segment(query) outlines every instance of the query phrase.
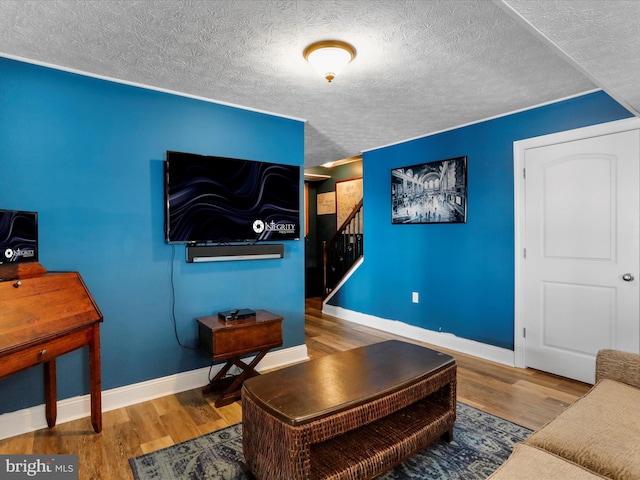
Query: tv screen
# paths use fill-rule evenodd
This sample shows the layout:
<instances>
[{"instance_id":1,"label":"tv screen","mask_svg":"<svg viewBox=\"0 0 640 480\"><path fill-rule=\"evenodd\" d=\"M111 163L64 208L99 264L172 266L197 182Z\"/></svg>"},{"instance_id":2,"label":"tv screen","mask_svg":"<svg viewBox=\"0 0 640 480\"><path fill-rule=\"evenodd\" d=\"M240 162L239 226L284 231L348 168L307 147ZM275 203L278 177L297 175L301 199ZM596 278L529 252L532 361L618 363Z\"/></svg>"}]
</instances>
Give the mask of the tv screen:
<instances>
[{"instance_id":1,"label":"tv screen","mask_svg":"<svg viewBox=\"0 0 640 480\"><path fill-rule=\"evenodd\" d=\"M9 210L0 210L0 264L14 264L26 262L36 262L38 259L38 240L37 213L33 212Z\"/></svg>"},{"instance_id":2,"label":"tv screen","mask_svg":"<svg viewBox=\"0 0 640 480\"><path fill-rule=\"evenodd\" d=\"M210 243L272 241L300 239L300 167L273 163L168 151L165 166L165 238L168 243Z\"/></svg>"}]
</instances>

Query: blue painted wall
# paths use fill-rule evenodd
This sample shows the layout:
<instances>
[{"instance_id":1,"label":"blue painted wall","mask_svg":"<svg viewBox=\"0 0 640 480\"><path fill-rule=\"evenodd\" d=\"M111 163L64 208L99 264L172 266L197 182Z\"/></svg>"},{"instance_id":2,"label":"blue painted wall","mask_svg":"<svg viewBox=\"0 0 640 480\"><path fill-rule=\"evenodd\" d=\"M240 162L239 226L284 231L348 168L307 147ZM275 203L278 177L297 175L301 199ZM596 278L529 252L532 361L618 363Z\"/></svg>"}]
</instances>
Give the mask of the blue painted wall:
<instances>
[{"instance_id":1,"label":"blue painted wall","mask_svg":"<svg viewBox=\"0 0 640 480\"><path fill-rule=\"evenodd\" d=\"M184 245L171 246L164 243L163 163L167 150L303 165L305 125L301 122L88 77L0 58L0 208L39 211L40 262L47 270L79 271L104 315L102 330L103 389L106 390L209 365L211 360L200 351L179 347L173 332L171 273L174 269L176 326L181 342L192 347L198 339L195 318L233 307L262 308L284 315L284 348L304 344L304 242L286 241L284 260L260 260L187 265ZM0 414L43 403L41 366L0 380ZM67 354L58 360L58 399L67 398L88 393L88 368L85 350Z\"/></svg>"},{"instance_id":2,"label":"blue painted wall","mask_svg":"<svg viewBox=\"0 0 640 480\"><path fill-rule=\"evenodd\" d=\"M626 118L632 115L602 91L591 94L365 153L363 158L365 221L364 263L329 303L350 310L405 323L433 331L448 332L460 337L513 350L514 334L514 216L513 141ZM466 224L391 225L391 169L467 155L468 167L468 219ZM412 291L420 292L420 303L414 304L411 300Z\"/></svg>"}]
</instances>

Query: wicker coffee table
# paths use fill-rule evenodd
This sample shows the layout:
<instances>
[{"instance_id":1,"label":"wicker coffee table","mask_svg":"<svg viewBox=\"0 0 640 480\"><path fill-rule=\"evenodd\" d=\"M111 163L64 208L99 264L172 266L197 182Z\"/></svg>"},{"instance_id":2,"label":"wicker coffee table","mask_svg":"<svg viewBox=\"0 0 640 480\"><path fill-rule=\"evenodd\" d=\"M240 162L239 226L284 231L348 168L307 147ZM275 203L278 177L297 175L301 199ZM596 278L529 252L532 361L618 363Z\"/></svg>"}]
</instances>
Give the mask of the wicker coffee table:
<instances>
[{"instance_id":1,"label":"wicker coffee table","mask_svg":"<svg viewBox=\"0 0 640 480\"><path fill-rule=\"evenodd\" d=\"M243 434L243 450L248 467L258 480L305 479L363 479L372 478L389 469L441 437L451 440L456 413L456 365L453 357L430 349L399 341L392 340L319 358L246 380L242 390Z\"/></svg>"}]
</instances>

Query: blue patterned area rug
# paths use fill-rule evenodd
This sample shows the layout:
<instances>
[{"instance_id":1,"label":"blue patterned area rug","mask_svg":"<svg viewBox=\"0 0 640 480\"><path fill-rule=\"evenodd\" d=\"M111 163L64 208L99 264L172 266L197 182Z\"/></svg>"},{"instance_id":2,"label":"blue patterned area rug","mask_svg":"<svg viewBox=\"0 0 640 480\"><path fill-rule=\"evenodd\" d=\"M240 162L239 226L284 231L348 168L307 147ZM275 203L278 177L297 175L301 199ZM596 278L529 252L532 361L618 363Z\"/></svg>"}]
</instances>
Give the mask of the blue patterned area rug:
<instances>
[{"instance_id":1,"label":"blue patterned area rug","mask_svg":"<svg viewBox=\"0 0 640 480\"><path fill-rule=\"evenodd\" d=\"M532 431L459 402L457 406L457 418L454 428L454 438L452 442L438 441L378 478L380 480L430 479L465 480L485 479L505 461L511 452L515 443L523 441ZM128 460L136 480L247 480L252 478L245 467L242 451L242 426L239 424L169 447Z\"/></svg>"}]
</instances>

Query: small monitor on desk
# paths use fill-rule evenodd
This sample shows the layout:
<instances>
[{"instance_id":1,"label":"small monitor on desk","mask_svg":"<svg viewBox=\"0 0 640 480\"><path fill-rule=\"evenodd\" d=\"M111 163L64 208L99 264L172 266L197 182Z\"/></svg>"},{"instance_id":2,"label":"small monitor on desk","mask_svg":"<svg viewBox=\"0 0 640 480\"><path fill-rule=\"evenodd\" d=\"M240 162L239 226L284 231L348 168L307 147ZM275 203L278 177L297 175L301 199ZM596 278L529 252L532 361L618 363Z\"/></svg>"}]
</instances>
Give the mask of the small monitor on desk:
<instances>
[{"instance_id":1,"label":"small monitor on desk","mask_svg":"<svg viewBox=\"0 0 640 480\"><path fill-rule=\"evenodd\" d=\"M8 210L0 210L0 265L7 264L5 265L38 261L38 217L37 212L18 211Z\"/></svg>"}]
</instances>

